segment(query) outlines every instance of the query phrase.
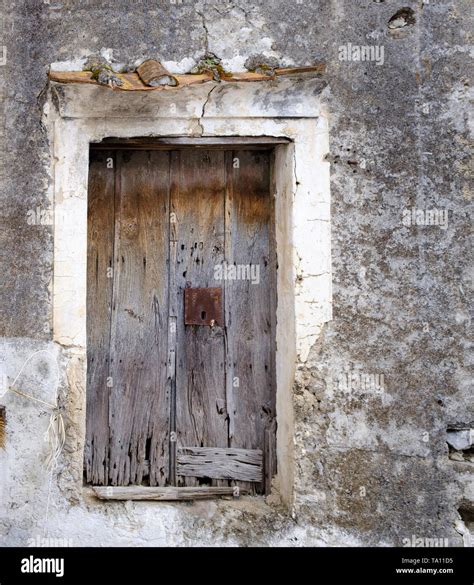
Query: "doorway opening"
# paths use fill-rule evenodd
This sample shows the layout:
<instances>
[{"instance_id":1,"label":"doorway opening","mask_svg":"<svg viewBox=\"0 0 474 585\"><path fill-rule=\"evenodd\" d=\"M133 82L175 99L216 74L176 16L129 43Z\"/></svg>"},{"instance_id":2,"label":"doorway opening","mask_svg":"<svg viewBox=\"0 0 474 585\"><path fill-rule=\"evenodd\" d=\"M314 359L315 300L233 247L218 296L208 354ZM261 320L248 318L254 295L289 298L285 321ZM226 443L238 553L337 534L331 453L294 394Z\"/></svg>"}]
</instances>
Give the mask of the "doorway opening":
<instances>
[{"instance_id":1,"label":"doorway opening","mask_svg":"<svg viewBox=\"0 0 474 585\"><path fill-rule=\"evenodd\" d=\"M84 482L97 486L233 487L251 494L269 493L276 466L276 372L277 256L275 229L274 166L276 145L290 142L285 139L147 139L107 140L91 145L89 166L87 284L87 390Z\"/></svg>"}]
</instances>

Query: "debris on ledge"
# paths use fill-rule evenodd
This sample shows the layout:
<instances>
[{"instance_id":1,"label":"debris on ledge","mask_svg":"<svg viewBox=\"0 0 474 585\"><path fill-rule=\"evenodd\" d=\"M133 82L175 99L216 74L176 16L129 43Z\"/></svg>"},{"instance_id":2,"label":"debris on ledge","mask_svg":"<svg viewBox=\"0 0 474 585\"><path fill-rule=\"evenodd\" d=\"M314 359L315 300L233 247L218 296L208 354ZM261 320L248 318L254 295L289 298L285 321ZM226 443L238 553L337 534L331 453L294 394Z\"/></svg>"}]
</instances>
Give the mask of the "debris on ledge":
<instances>
[{"instance_id":1,"label":"debris on ledge","mask_svg":"<svg viewBox=\"0 0 474 585\"><path fill-rule=\"evenodd\" d=\"M244 64L247 70L253 72L270 76L274 76L275 72L278 68L279 64L278 60L274 57L269 57L262 54L257 54L249 57Z\"/></svg>"},{"instance_id":2,"label":"debris on ledge","mask_svg":"<svg viewBox=\"0 0 474 585\"><path fill-rule=\"evenodd\" d=\"M97 81L101 85L105 85L113 88L121 86L123 83L122 81L113 70L110 64L103 59L94 55L94 56L89 57L84 66L84 71L90 71L93 79Z\"/></svg>"},{"instance_id":3,"label":"debris on ledge","mask_svg":"<svg viewBox=\"0 0 474 585\"><path fill-rule=\"evenodd\" d=\"M201 58L197 64L193 67L189 73L193 75L200 74L208 74L212 75L214 81L219 82L223 79L233 75L225 71L221 63L221 59L212 53L208 52Z\"/></svg>"},{"instance_id":4,"label":"debris on ledge","mask_svg":"<svg viewBox=\"0 0 474 585\"><path fill-rule=\"evenodd\" d=\"M136 70L138 75L145 85L152 87L166 86L170 86L174 87L178 85L178 82L174 76L170 74L160 62L155 60L150 59L142 63Z\"/></svg>"},{"instance_id":5,"label":"debris on ledge","mask_svg":"<svg viewBox=\"0 0 474 585\"><path fill-rule=\"evenodd\" d=\"M125 73L115 73L106 69L117 81L104 83L99 80L100 70L97 75L92 71L49 71L49 80L63 84L78 83L101 85L115 90L136 91L158 91L162 90L173 91L191 85L212 81L216 82L215 71L204 66L200 72L172 76L177 82L177 86L163 85L151 86L144 83L137 72ZM278 77L296 75L306 76L311 74L316 75L324 73L326 68L325 63L316 63L310 66L275 68L272 75L268 75L268 72L239 72L235 73L227 72L223 75L219 75L220 80L224 82L244 82L271 81Z\"/></svg>"}]
</instances>

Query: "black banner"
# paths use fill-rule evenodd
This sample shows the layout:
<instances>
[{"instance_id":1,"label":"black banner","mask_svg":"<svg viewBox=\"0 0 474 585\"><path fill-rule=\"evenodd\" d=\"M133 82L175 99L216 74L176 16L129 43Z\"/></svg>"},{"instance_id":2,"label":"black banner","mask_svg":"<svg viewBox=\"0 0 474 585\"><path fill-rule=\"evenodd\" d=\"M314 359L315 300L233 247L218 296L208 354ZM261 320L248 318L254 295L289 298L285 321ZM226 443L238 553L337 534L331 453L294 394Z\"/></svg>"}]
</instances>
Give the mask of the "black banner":
<instances>
[{"instance_id":1,"label":"black banner","mask_svg":"<svg viewBox=\"0 0 474 585\"><path fill-rule=\"evenodd\" d=\"M0 552L0 585L46 584L97 585L201 585L265 585L344 585L361 584L365 585L428 584L472 585L474 575L472 550L459 548L2 548Z\"/></svg>"}]
</instances>

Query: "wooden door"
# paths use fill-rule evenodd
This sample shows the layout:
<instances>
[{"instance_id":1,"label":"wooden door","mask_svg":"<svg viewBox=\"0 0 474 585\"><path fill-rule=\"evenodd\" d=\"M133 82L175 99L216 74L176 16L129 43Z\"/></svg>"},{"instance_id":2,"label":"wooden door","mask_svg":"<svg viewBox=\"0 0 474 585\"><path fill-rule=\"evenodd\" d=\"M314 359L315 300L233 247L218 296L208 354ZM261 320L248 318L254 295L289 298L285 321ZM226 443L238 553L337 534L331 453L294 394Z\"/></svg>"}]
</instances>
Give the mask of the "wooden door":
<instances>
[{"instance_id":1,"label":"wooden door","mask_svg":"<svg viewBox=\"0 0 474 585\"><path fill-rule=\"evenodd\" d=\"M209 486L237 486L252 494L267 491L275 466L275 366L276 254L273 235L273 199L270 192L272 150L179 149L157 150L91 150L89 189L88 245L88 293L87 316L88 348L87 424L85 458L85 481L94 485Z\"/></svg>"}]
</instances>

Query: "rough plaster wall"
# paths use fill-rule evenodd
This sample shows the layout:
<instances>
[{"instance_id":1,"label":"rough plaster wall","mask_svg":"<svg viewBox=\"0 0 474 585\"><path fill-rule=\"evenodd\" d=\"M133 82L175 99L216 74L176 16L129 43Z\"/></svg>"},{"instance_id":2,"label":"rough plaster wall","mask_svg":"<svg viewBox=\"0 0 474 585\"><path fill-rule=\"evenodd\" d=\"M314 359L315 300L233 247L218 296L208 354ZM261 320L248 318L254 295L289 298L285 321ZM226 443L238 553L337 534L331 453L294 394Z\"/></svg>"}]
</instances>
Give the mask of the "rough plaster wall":
<instances>
[{"instance_id":1,"label":"rough plaster wall","mask_svg":"<svg viewBox=\"0 0 474 585\"><path fill-rule=\"evenodd\" d=\"M62 465L58 483L52 483L46 535L73 539L73 544L197 545L202 544L399 544L407 536L448 538L453 546L463 542L455 527L458 507L469 500L468 465L447 459L446 428L455 424L472 425L473 416L466 370L469 284L469 187L467 73L470 1L308 1L248 2L136 2L113 1L28 1L3 3L3 43L7 48L7 65L0 67L6 148L2 149L1 228L2 273L1 310L2 360L9 374L35 349L56 348L50 343L52 240L50 227L27 225L27 211L48 204L48 147L40 120L48 66L51 62L76 60L107 47L119 63L156 56L185 68L186 59L199 57L207 46L237 70L250 52L265 51L291 65L323 60L328 64L332 189L332 235L334 282L334 318L314 346L306 364L300 364L295 394L297 432L296 507L292 517L260 501L220 502L172 505L139 503L78 505L77 482ZM0 399L7 407L7 451L0 455L0 535L6 545L26 544L28 538L43 535L49 478L44 469L46 417L35 405L10 395ZM450 209L448 226L402 226L402 210L409 207ZM342 371L384 375L384 392L341 391L336 382ZM338 61L338 47L347 44L384 46L384 65ZM386 22L404 5L414 9L416 23L391 33ZM44 367L37 365L24 384L48 385ZM74 382L74 372L61 372L61 387Z\"/></svg>"}]
</instances>

